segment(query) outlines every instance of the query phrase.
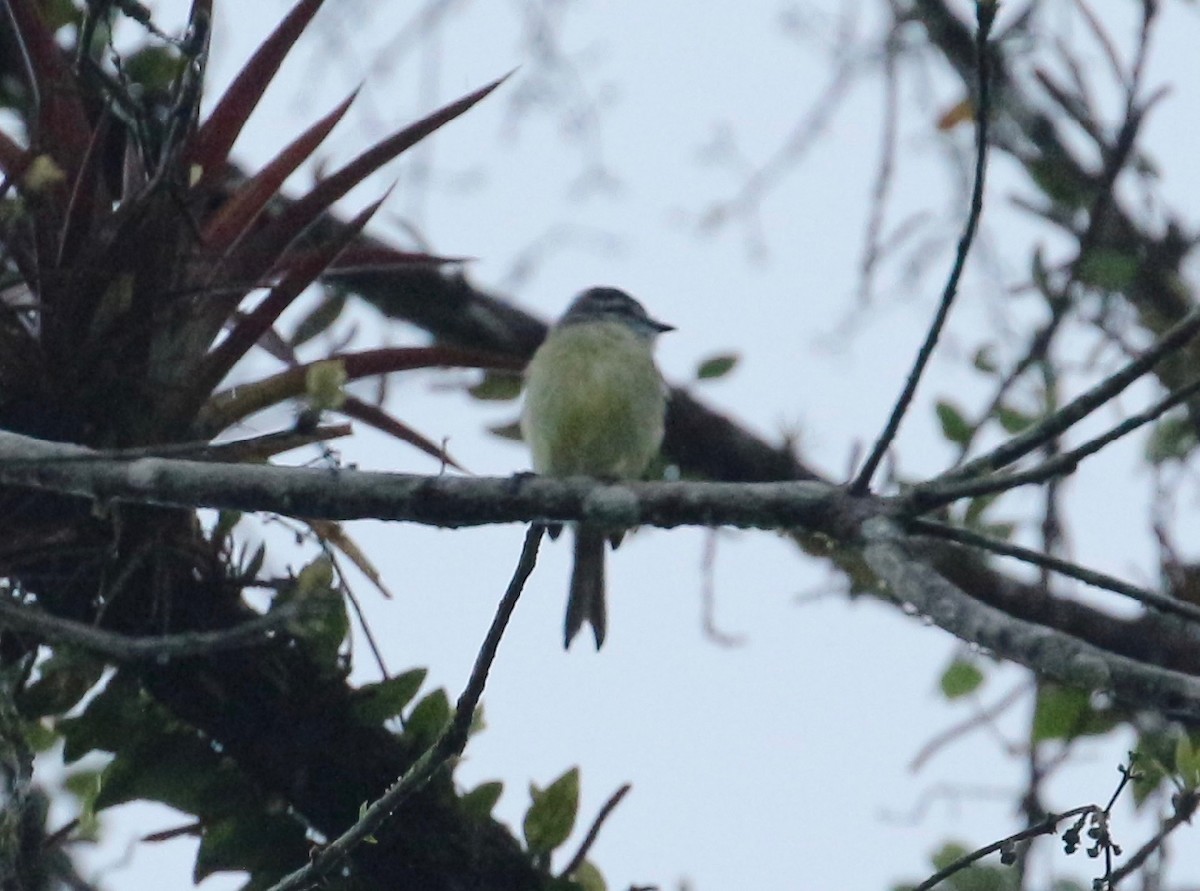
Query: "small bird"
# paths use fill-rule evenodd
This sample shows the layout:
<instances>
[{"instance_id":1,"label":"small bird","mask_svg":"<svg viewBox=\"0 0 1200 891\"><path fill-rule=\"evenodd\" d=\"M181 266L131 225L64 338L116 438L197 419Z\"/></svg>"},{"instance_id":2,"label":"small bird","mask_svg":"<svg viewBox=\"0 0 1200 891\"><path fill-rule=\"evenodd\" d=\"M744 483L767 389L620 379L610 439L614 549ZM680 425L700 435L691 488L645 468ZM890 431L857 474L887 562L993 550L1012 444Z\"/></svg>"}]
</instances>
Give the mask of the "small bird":
<instances>
[{"instance_id":1,"label":"small bird","mask_svg":"<svg viewBox=\"0 0 1200 891\"><path fill-rule=\"evenodd\" d=\"M657 335L675 328L651 318L639 302L616 288L598 287L580 293L553 327L527 366L521 427L536 472L552 477L589 476L610 480L639 478L659 451L663 437L667 390L652 354ZM603 643L606 631L604 560L605 531L582 525L575 529L574 562L566 613L564 647L568 647L586 620L591 624L597 650ZM613 536L614 548L621 537Z\"/></svg>"}]
</instances>

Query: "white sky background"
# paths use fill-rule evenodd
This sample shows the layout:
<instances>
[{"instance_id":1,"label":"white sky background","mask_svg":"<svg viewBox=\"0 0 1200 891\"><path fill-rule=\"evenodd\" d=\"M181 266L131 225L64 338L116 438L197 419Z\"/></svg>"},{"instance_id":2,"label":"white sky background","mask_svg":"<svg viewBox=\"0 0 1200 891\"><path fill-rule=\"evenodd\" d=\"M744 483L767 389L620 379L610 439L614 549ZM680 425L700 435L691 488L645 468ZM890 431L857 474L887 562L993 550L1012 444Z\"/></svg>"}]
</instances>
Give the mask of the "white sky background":
<instances>
[{"instance_id":1,"label":"white sky background","mask_svg":"<svg viewBox=\"0 0 1200 891\"><path fill-rule=\"evenodd\" d=\"M884 267L874 303L857 304L858 270L878 152L882 90L877 78L863 78L823 134L760 207L761 243L739 219L716 234L698 234L695 220L742 185L748 171L701 160L715 133L727 132L754 166L768 159L822 94L844 8L833 0L788 6L775 0L730 4L608 2L556 3L554 38L572 66L554 85L590 96L596 113L579 139L564 132L561 106L512 107L528 78L542 73L521 33L524 4L456 2L434 40L393 59L375 53L410 21L415 4L331 0L237 147L242 162L260 163L364 79L367 89L327 146L326 159L340 163L377 137L519 65L512 82L430 141L428 189L414 190L412 164L391 168L402 184L376 220L401 239L400 221L412 220L436 252L476 257L471 275L548 319L584 286L609 283L628 290L679 330L661 339L660 363L672 383L687 383L702 358L733 349L744 357L733 375L696 389L703 400L774 441L796 432L807 460L836 478L844 475L854 450L875 440L941 290L961 215L943 161L947 140L970 142L969 128L938 134L933 121L960 96L952 79L931 68L931 95L907 94L889 227L914 214L930 214L940 242L918 287L906 290L898 261ZM545 785L573 764L583 768L583 799L573 849L602 802L624 781L634 785L591 852L612 887L688 882L697 890L774 887L876 889L929 874L929 854L951 837L978 846L1021 828L1010 806L1023 784L1023 767L986 731L950 746L916 775L906 766L931 736L969 714L969 705L947 707L936 690L938 675L959 647L951 637L876 602L848 602L824 566L770 533L722 533L714 573L718 626L745 642L727 649L706 638L701 626L704 530L639 532L609 561L610 633L603 653L560 649L570 547L548 542L499 654L485 697L487 730L472 741L456 776L465 786L500 777L507 785L497 813L518 830L530 780ZM352 529L398 596L385 603L360 579L353 579L392 672L429 665L431 683L459 692L516 559L523 531L515 526L452 532L366 522ZM936 473L952 455L937 433L931 402L951 394L970 407L986 390L967 360L986 335L998 336L1006 286L1022 281L1031 226L1006 200L1032 189L1002 161L993 165L985 237L997 261L967 276L948 336L896 447L903 475ZM1145 478L1125 451L1084 467L1069 487L1073 546L1078 559L1135 581L1154 582L1154 563L1144 531ZM507 474L529 466L523 449L482 432L516 417L516 406L481 404L444 388L455 376L397 375L390 381L390 408L480 474ZM1180 139L1179 121L1197 121L1196 12L1168 2L1159 27L1148 82L1175 86L1146 129L1175 208L1196 205L1194 138ZM165 809L138 806L111 812L109 844L87 859L109 888L184 887L195 844L139 845L125 867L111 869L132 837L183 822ZM286 6L218 2L210 103ZM1081 744L1077 766L1048 789L1051 810L1108 799L1128 738L1115 745ZM368 468L434 473L432 461L402 445L364 431L338 447L347 461ZM1094 863L1048 844L1038 873L1091 877ZM358 314L361 344L412 339L365 311ZM596 143L613 180L609 188L581 188L579 178ZM982 698L991 703L1023 678L1012 669L993 671ZM1147 836L1122 811L1117 838L1131 851ZM1111 85L1095 48L1076 32L1101 88ZM1111 23L1137 5L1096 0L1096 9ZM1026 706L999 725L1019 742L1029 713ZM514 275L514 261L539 244L547 246L523 277ZM356 678L377 679L369 654L359 643ZM780 16L791 9L804 21L804 36L789 35ZM858 33L872 34L875 3L863 3ZM356 198L366 202L390 183L381 177ZM259 432L287 423L283 415L255 420ZM1195 853L1175 877L1200 877ZM185 3L157 4L166 25ZM1127 48L1134 32L1114 24L1114 37ZM235 887L224 876L204 888Z\"/></svg>"}]
</instances>

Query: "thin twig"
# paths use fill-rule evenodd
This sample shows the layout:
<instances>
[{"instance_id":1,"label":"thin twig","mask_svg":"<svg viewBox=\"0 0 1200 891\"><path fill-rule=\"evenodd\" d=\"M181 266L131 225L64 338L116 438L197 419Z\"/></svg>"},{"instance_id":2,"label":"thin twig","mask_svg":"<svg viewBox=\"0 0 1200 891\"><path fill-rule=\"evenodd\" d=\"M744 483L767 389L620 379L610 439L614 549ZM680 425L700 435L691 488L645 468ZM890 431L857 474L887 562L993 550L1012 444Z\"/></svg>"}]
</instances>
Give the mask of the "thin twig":
<instances>
[{"instance_id":1,"label":"thin twig","mask_svg":"<svg viewBox=\"0 0 1200 891\"><path fill-rule=\"evenodd\" d=\"M1128 87L1128 82L1122 69L1119 53L1111 37L1105 29L1097 16L1084 0L1074 0L1074 4L1091 31L1107 60L1114 78L1121 86Z\"/></svg>"},{"instance_id":2,"label":"thin twig","mask_svg":"<svg viewBox=\"0 0 1200 891\"><path fill-rule=\"evenodd\" d=\"M1011 690L993 704L985 708L979 708L976 712L965 719L939 732L922 747L909 763L908 770L915 773L939 751L951 742L979 726L994 726L994 720L1033 689L1033 682L1024 682Z\"/></svg>"},{"instance_id":3,"label":"thin twig","mask_svg":"<svg viewBox=\"0 0 1200 891\"><path fill-rule=\"evenodd\" d=\"M1192 817L1200 804L1200 793L1195 789L1178 793L1175 803L1175 812L1162 823L1158 832L1135 852L1121 867L1112 871L1110 878L1110 887L1116 887L1117 883L1141 868L1149 857L1163 846L1168 836L1183 825L1191 822Z\"/></svg>"},{"instance_id":4,"label":"thin twig","mask_svg":"<svg viewBox=\"0 0 1200 891\"><path fill-rule=\"evenodd\" d=\"M803 118L796 122L783 142L775 148L765 161L751 170L735 194L726 200L714 202L700 214L699 228L706 232L716 231L735 219L744 219L757 212L764 200L816 141L828 127L834 116L843 106L843 101L866 61L848 50L843 50L836 56L834 67L823 90L809 108ZM837 42L838 47L851 47L854 41L853 18L849 13L843 18Z\"/></svg>"},{"instance_id":5,"label":"thin twig","mask_svg":"<svg viewBox=\"0 0 1200 891\"><path fill-rule=\"evenodd\" d=\"M1138 414L1132 415L1107 432L1064 453L1053 457L1026 471L1008 474L995 475L949 484L933 484L916 488L911 502L925 511L965 498L995 493L1030 484L1039 484L1051 479L1068 475L1073 472L1081 461L1102 449L1112 442L1155 420L1200 390L1200 377L1197 377Z\"/></svg>"},{"instance_id":6,"label":"thin twig","mask_svg":"<svg viewBox=\"0 0 1200 891\"><path fill-rule=\"evenodd\" d=\"M356 847L374 835L405 801L421 788L445 765L460 755L465 747L473 719L501 638L526 582L536 563L538 548L545 531L544 524L532 523L528 529L517 566L478 654L468 682L456 705L454 715L440 736L382 796L365 810L357 822L324 848L305 866L293 872L271 887L270 891L298 891L314 886L349 855Z\"/></svg>"},{"instance_id":7,"label":"thin twig","mask_svg":"<svg viewBox=\"0 0 1200 891\"><path fill-rule=\"evenodd\" d=\"M170 458L209 462L232 463L259 461L304 446L351 435L354 429L348 423L314 427L310 430L290 429L239 440L216 443L206 440L177 443L164 443L147 446L97 451L80 449L74 453L24 459L18 458L4 458L4 465L16 467L23 462L36 463L53 462L57 463L86 462L101 460L139 460L145 458Z\"/></svg>"},{"instance_id":8,"label":"thin twig","mask_svg":"<svg viewBox=\"0 0 1200 891\"><path fill-rule=\"evenodd\" d=\"M896 67L899 42L898 26L894 25L884 44L882 78L883 90L883 115L881 124L879 156L871 198L871 206L860 263L858 301L860 305L868 302L874 289L875 272L883 255L882 234L893 184L899 123L898 77Z\"/></svg>"},{"instance_id":9,"label":"thin twig","mask_svg":"<svg viewBox=\"0 0 1200 891\"><path fill-rule=\"evenodd\" d=\"M335 550L332 546L325 545L323 549L337 572L337 576L341 581L341 588L348 601L370 649L383 679L389 679L390 675L380 648L365 616L358 598L346 580L346 576L337 557Z\"/></svg>"},{"instance_id":10,"label":"thin twig","mask_svg":"<svg viewBox=\"0 0 1200 891\"><path fill-rule=\"evenodd\" d=\"M975 45L977 58L978 104L976 111L976 152L974 180L968 217L958 244L953 265L945 286L938 309L904 386L885 427L858 475L849 487L852 494L861 495L867 492L873 477L894 439L911 403L922 375L936 345L952 304L957 294L958 287L982 212L988 144L988 119L991 112L988 35L996 13L996 4L988 2L977 2L977 29Z\"/></svg>"},{"instance_id":11,"label":"thin twig","mask_svg":"<svg viewBox=\"0 0 1200 891\"><path fill-rule=\"evenodd\" d=\"M1138 587L1106 574L1045 554L962 528L922 518L909 520L909 527L914 531L1021 560L1032 565L1046 568L1089 585L1128 597L1147 606L1200 623L1200 607L1151 590Z\"/></svg>"},{"instance_id":12,"label":"thin twig","mask_svg":"<svg viewBox=\"0 0 1200 891\"><path fill-rule=\"evenodd\" d=\"M147 843L156 843L168 841L183 837L200 837L205 827L205 822L201 820L196 820L183 825L160 831L143 836L140 841Z\"/></svg>"},{"instance_id":13,"label":"thin twig","mask_svg":"<svg viewBox=\"0 0 1200 891\"><path fill-rule=\"evenodd\" d=\"M588 853L595 842L604 823L619 803L632 788L631 784L625 783L602 806L578 850L560 874L560 878L568 878L582 866Z\"/></svg>"},{"instance_id":14,"label":"thin twig","mask_svg":"<svg viewBox=\"0 0 1200 891\"><path fill-rule=\"evenodd\" d=\"M967 854L935 873L915 888L914 891L928 891L950 876L970 866L987 855L1009 847L1021 841L1055 833L1059 822L1070 817L1100 811L1095 805L1084 805L1059 814L1051 814L1039 823Z\"/></svg>"},{"instance_id":15,"label":"thin twig","mask_svg":"<svg viewBox=\"0 0 1200 891\"><path fill-rule=\"evenodd\" d=\"M282 631L302 614L304 603L300 601L280 605L264 615L227 629L140 637L119 634L87 624L58 617L38 608L0 598L0 627L33 635L42 641L75 646L117 662L128 662L169 659L211 654L218 651L267 645L272 642L272 633Z\"/></svg>"},{"instance_id":16,"label":"thin twig","mask_svg":"<svg viewBox=\"0 0 1200 891\"><path fill-rule=\"evenodd\" d=\"M940 870L913 890L928 891L952 875L965 869L984 857L998 851L1002 852L1002 862L1011 862L1015 857L1016 843L1048 834L1056 834L1058 824L1069 817L1078 817L1074 826L1066 831L1063 837L1069 854L1079 843L1079 834L1088 818L1093 821L1093 831L1100 830L1094 847L1089 849L1089 854L1096 857L1102 849L1106 856L1105 885L1101 886L1111 888L1112 876L1111 860L1114 849L1114 845L1107 831L1107 823L1113 806L1118 798L1135 776L1132 764L1118 767L1122 777L1104 809L1093 804L1080 806L1059 814L1049 814L1026 829L967 854Z\"/></svg>"},{"instance_id":17,"label":"thin twig","mask_svg":"<svg viewBox=\"0 0 1200 891\"><path fill-rule=\"evenodd\" d=\"M1045 360L1053 342L1067 316L1067 310L1071 304L1069 300L1051 297L1047 292L1046 296L1052 313L1045 324L1034 334L1024 355L1013 366L996 387L989 404L979 416L979 420L972 425L969 436L959 447L956 464L966 456L985 421L993 417L1003 402L1008 393L1024 373L1036 364Z\"/></svg>"},{"instance_id":18,"label":"thin twig","mask_svg":"<svg viewBox=\"0 0 1200 891\"><path fill-rule=\"evenodd\" d=\"M1200 307L1190 311L1149 349L1140 356L1028 430L1014 436L991 451L936 478L938 482L967 479L999 470L1040 447L1060 434L1109 401L1149 371L1166 356L1178 349L1200 332Z\"/></svg>"},{"instance_id":19,"label":"thin twig","mask_svg":"<svg viewBox=\"0 0 1200 891\"><path fill-rule=\"evenodd\" d=\"M741 646L745 643L744 636L726 632L717 627L716 614L716 602L715 567L719 529L711 528L705 531L701 566L702 570L701 594L703 630L708 638L715 643L729 648Z\"/></svg>"}]
</instances>

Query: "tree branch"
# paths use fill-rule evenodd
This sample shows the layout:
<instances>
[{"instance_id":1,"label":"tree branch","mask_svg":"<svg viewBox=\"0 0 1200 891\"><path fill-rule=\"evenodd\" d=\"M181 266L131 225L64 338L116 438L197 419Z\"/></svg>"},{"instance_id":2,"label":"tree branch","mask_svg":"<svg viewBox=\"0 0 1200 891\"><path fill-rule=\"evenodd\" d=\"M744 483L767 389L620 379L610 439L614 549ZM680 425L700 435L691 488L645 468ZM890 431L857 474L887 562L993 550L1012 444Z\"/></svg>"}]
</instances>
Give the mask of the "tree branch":
<instances>
[{"instance_id":1,"label":"tree branch","mask_svg":"<svg viewBox=\"0 0 1200 891\"><path fill-rule=\"evenodd\" d=\"M112 632L87 624L55 616L36 607L0 599L0 628L28 633L47 643L71 645L116 662L127 662L168 659L210 654L230 649L264 646L273 642L275 633L283 631L302 615L304 600L298 600L280 605L266 614L228 629L201 632L197 631L147 637L135 637Z\"/></svg>"},{"instance_id":2,"label":"tree branch","mask_svg":"<svg viewBox=\"0 0 1200 891\"><path fill-rule=\"evenodd\" d=\"M1125 582L1110 575L1086 568L1046 553L1025 548L964 528L922 518L910 520L908 524L914 530L1000 555L1007 556L1053 571L1097 588L1117 593L1150 607L1182 617L1194 623L1200 623L1200 606Z\"/></svg>"},{"instance_id":3,"label":"tree branch","mask_svg":"<svg viewBox=\"0 0 1200 891\"><path fill-rule=\"evenodd\" d=\"M1019 619L972 599L913 553L914 546L893 522L879 516L864 523L865 557L886 592L914 612L963 640L1035 671L1039 676L1089 690L1109 690L1119 701L1142 708L1154 708L1171 717L1200 720L1200 677L1149 665L1099 648L1074 637Z\"/></svg>"},{"instance_id":4,"label":"tree branch","mask_svg":"<svg viewBox=\"0 0 1200 891\"><path fill-rule=\"evenodd\" d=\"M509 522L587 520L618 529L641 525L727 525L764 528L828 527L833 504L857 504L827 484L801 481L766 483L601 483L584 478L561 480L522 475L510 478L470 478L189 461L163 458L117 459L77 446L47 442L0 430L0 483L86 497L98 502L123 501L193 508L202 507L269 512L320 520L378 519L401 520L452 527Z\"/></svg>"},{"instance_id":5,"label":"tree branch","mask_svg":"<svg viewBox=\"0 0 1200 891\"><path fill-rule=\"evenodd\" d=\"M988 146L988 127L991 110L990 78L988 68L988 38L996 12L996 4L989 2L976 2L977 28L975 40L977 57L976 150L974 180L967 219L957 246L955 257L936 312L901 393L882 432L850 487L851 492L861 495L868 491L872 478L890 447L913 398L922 375L935 348L957 293L958 287L982 212Z\"/></svg>"},{"instance_id":6,"label":"tree branch","mask_svg":"<svg viewBox=\"0 0 1200 891\"><path fill-rule=\"evenodd\" d=\"M1163 626L1153 651L1142 662L1086 641L1094 627L1116 647L1129 636L1119 630L1120 621L1069 601L1059 603L1063 616L1045 610L1049 598L1016 597L1005 605L1007 613L972 598L926 563L939 552L903 536L890 518L904 508L904 501L854 496L838 487L812 482L730 484L695 482L609 484L587 479L421 477L356 471L215 464L154 458L118 462L79 448L0 432L0 481L80 494L102 502L112 499L275 512L327 519L373 518L455 526L508 522L581 520L618 529L639 525L722 525L800 530L851 571L861 558L864 539L868 564L900 603L911 603L951 633L1051 677L1086 688L1112 689L1125 702L1158 706L1168 714L1200 714L1200 680L1163 665L1171 637L1188 637L1180 652L1196 652L1196 635ZM947 562L961 574L971 564L961 551ZM1059 618L1054 628L1034 623L1034 619Z\"/></svg>"}]
</instances>

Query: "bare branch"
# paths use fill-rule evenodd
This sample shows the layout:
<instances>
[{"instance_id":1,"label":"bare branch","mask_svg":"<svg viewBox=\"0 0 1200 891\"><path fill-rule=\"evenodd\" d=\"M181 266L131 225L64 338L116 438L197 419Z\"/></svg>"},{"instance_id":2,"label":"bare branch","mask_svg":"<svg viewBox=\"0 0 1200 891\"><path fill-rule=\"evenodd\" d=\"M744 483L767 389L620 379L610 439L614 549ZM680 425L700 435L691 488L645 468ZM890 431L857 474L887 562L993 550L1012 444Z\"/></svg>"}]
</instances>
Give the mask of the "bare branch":
<instances>
[{"instance_id":1,"label":"bare branch","mask_svg":"<svg viewBox=\"0 0 1200 891\"><path fill-rule=\"evenodd\" d=\"M583 864L589 851L595 842L604 823L616 807L632 788L631 784L627 783L620 786L601 808L586 835L578 850L561 873L561 877L569 877Z\"/></svg>"},{"instance_id":2,"label":"bare branch","mask_svg":"<svg viewBox=\"0 0 1200 891\"><path fill-rule=\"evenodd\" d=\"M581 519L618 529L639 525L726 525L768 528L828 526L835 503L850 505L840 490L823 483L792 481L769 483L601 483L581 477L563 480L523 475L511 478L469 478L366 472L354 470L213 463L160 458L117 460L78 446L47 442L0 430L0 483L77 495L100 502L121 501L267 512L325 520L373 519L411 521L434 525L460 526L536 520L565 521Z\"/></svg>"},{"instance_id":3,"label":"bare branch","mask_svg":"<svg viewBox=\"0 0 1200 891\"><path fill-rule=\"evenodd\" d=\"M889 520L879 517L863 523L866 562L878 576L883 589L908 609L967 642L1029 668L1044 677L1084 689L1108 691L1119 700L1143 708L1154 708L1171 717L1200 719L1200 677L1158 667L1104 650L1082 640L1007 614L971 598L917 556L918 548Z\"/></svg>"},{"instance_id":4,"label":"bare branch","mask_svg":"<svg viewBox=\"0 0 1200 891\"><path fill-rule=\"evenodd\" d=\"M280 605L266 614L225 630L136 637L116 633L83 623L58 617L35 607L0 598L0 628L28 633L47 643L72 645L117 662L162 660L210 654L227 650L268 645L303 614L304 600L298 600Z\"/></svg>"},{"instance_id":5,"label":"bare branch","mask_svg":"<svg viewBox=\"0 0 1200 891\"><path fill-rule=\"evenodd\" d=\"M1127 583L1107 574L1092 570L1047 554L1025 548L963 528L925 519L913 519L909 525L915 530L972 547L977 547L1001 555L1015 558L1078 580L1095 587L1123 595L1150 607L1200 623L1200 606Z\"/></svg>"},{"instance_id":6,"label":"bare branch","mask_svg":"<svg viewBox=\"0 0 1200 891\"><path fill-rule=\"evenodd\" d=\"M1200 792L1194 789L1178 792L1174 800L1175 810L1162 824L1154 836L1137 850L1121 867L1112 871L1110 882L1110 887L1115 887L1122 880L1140 869L1152 854L1162 848L1168 836L1185 824L1189 824L1200 803Z\"/></svg>"},{"instance_id":7,"label":"bare branch","mask_svg":"<svg viewBox=\"0 0 1200 891\"><path fill-rule=\"evenodd\" d=\"M914 891L929 891L947 878L969 867L979 860L993 853L1000 852L1014 845L1018 842L1057 832L1057 824L1062 820L1074 816L1088 814L1099 810L1094 804L1078 807L1058 815L1050 815L1041 822L967 854L935 873L915 888Z\"/></svg>"}]
</instances>

